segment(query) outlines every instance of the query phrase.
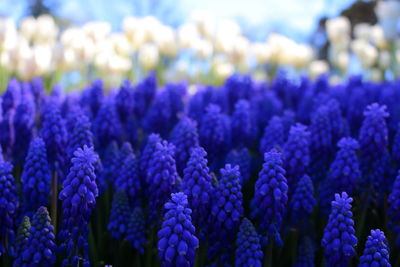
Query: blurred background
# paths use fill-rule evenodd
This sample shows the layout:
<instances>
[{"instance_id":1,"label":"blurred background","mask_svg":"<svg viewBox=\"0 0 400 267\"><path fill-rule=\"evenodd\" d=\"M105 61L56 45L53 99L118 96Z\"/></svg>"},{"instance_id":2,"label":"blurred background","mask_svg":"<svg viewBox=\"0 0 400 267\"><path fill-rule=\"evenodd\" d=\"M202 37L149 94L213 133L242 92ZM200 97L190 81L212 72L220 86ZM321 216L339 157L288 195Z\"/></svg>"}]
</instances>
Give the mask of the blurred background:
<instances>
[{"instance_id":1,"label":"blurred background","mask_svg":"<svg viewBox=\"0 0 400 267\"><path fill-rule=\"evenodd\" d=\"M0 42L0 64L7 67L7 74L30 80L34 76L43 76L52 83L61 81L69 88L80 87L82 82L107 73L106 82L111 86L117 85L125 76L136 81L156 69L161 81L186 79L191 82L205 82L217 84L233 72L252 73L256 79L269 81L282 70L292 75L309 74L314 77L329 72L334 82L353 74L361 74L372 80L393 79L398 76L398 62L400 58L398 35L398 19L400 15L400 2L396 0L383 1L317 0L300 1L296 0L248 0L244 1L220 0L114 0L111 5L108 0L28 0L24 1L2 0L0 4Z\"/></svg>"}]
</instances>

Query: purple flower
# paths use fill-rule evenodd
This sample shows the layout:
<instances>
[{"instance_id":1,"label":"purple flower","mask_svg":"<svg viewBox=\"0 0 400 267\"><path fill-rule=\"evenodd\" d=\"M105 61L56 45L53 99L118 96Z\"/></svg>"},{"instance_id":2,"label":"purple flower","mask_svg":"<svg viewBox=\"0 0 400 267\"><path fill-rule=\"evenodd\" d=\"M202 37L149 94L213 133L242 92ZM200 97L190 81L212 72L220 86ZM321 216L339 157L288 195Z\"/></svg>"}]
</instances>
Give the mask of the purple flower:
<instances>
[{"instance_id":1,"label":"purple flower","mask_svg":"<svg viewBox=\"0 0 400 267\"><path fill-rule=\"evenodd\" d=\"M210 204L211 200L212 186L211 182L212 178L209 169L207 165L206 152L202 147L196 147L191 150L190 157L188 161L187 166L184 170L184 175L182 181L182 191L188 196L189 206L193 212L192 216L194 225L199 228L206 224L208 213L209 215Z\"/></svg>"},{"instance_id":2,"label":"purple flower","mask_svg":"<svg viewBox=\"0 0 400 267\"><path fill-rule=\"evenodd\" d=\"M126 235L128 228L128 222L130 218L131 211L128 199L126 193L123 191L118 191L114 193L114 198L113 198L111 211L109 221L107 228L113 238L118 239L122 239Z\"/></svg>"},{"instance_id":3,"label":"purple flower","mask_svg":"<svg viewBox=\"0 0 400 267\"><path fill-rule=\"evenodd\" d=\"M97 160L97 155L92 149L85 146L76 150L71 161L72 165L69 173L63 183L63 188L59 194L59 198L62 202L62 226L59 235L62 244L61 248L66 250L68 258L64 260L63 265L73 264L77 264L77 257L82 256L85 262L88 262L88 223L90 219L91 213L96 203L96 198L98 195L94 165Z\"/></svg>"},{"instance_id":4,"label":"purple flower","mask_svg":"<svg viewBox=\"0 0 400 267\"><path fill-rule=\"evenodd\" d=\"M170 141L175 147L175 155L178 172L182 174L185 167L189 158L191 149L199 145L199 138L197 130L197 126L194 121L187 117L183 117L175 126L172 131L170 135Z\"/></svg>"},{"instance_id":5,"label":"purple flower","mask_svg":"<svg viewBox=\"0 0 400 267\"><path fill-rule=\"evenodd\" d=\"M41 206L33 216L31 226L29 230L30 233L26 241L21 254L21 261L19 266L27 267L34 266L54 266L56 259L56 251L57 247L55 243L55 236L53 232L54 228L51 224L49 215L47 209Z\"/></svg>"},{"instance_id":6,"label":"purple flower","mask_svg":"<svg viewBox=\"0 0 400 267\"><path fill-rule=\"evenodd\" d=\"M288 139L283 148L283 152L284 164L288 179L290 185L296 185L299 179L305 175L307 171L310 161L310 149L309 151L310 134L307 130L307 127L299 123L291 127Z\"/></svg>"},{"instance_id":7,"label":"purple flower","mask_svg":"<svg viewBox=\"0 0 400 267\"><path fill-rule=\"evenodd\" d=\"M262 155L267 152L274 148L278 148L278 149L282 147L285 141L284 136L284 127L283 123L282 118L277 116L273 116L266 127L265 127L263 135L260 141L260 152Z\"/></svg>"},{"instance_id":8,"label":"purple flower","mask_svg":"<svg viewBox=\"0 0 400 267\"><path fill-rule=\"evenodd\" d=\"M349 264L350 260L356 253L354 248L357 244L357 239L355 235L353 216L351 209L352 198L348 196L346 192L339 194L335 194L335 200L332 201L331 214L330 212L328 223L325 228L321 244L325 251L326 263L328 267L339 266L346 266Z\"/></svg>"},{"instance_id":9,"label":"purple flower","mask_svg":"<svg viewBox=\"0 0 400 267\"><path fill-rule=\"evenodd\" d=\"M254 198L252 202L253 212L253 216L259 219L260 223L260 231L263 233L267 232L267 236L275 236L277 242L280 243L279 231L280 231L288 200L288 187L283 166L282 154L274 149L264 154L264 163L262 169L259 174L258 180L255 184L255 191Z\"/></svg>"},{"instance_id":10,"label":"purple flower","mask_svg":"<svg viewBox=\"0 0 400 267\"><path fill-rule=\"evenodd\" d=\"M9 248L3 246L5 240L11 243L15 239L14 228L15 222L17 218L17 214L19 206L19 203L16 189L15 180L12 174L13 168L11 164L7 162L1 161L0 164L0 256Z\"/></svg>"},{"instance_id":11,"label":"purple flower","mask_svg":"<svg viewBox=\"0 0 400 267\"><path fill-rule=\"evenodd\" d=\"M164 215L165 220L164 221L161 228L158 233L158 255L161 262L161 266L166 267L180 266L185 267L189 267L194 265L195 255L195 250L199 247L199 242L195 234L195 228L191 221L191 209L187 207L188 203L187 197L184 193L180 192L179 193L171 194L171 200L164 205L166 211Z\"/></svg>"},{"instance_id":12,"label":"purple flower","mask_svg":"<svg viewBox=\"0 0 400 267\"><path fill-rule=\"evenodd\" d=\"M264 256L262 251L258 234L255 229L251 221L246 218L244 218L241 223L237 238L236 243L237 248L235 254L235 266L243 266L262 267L262 261Z\"/></svg>"},{"instance_id":13,"label":"purple flower","mask_svg":"<svg viewBox=\"0 0 400 267\"><path fill-rule=\"evenodd\" d=\"M209 241L209 258L215 258L217 255L222 263L226 258L231 256L232 248L230 245L234 242L235 236L240 224L244 212L243 205L243 196L241 191L240 174L238 165L232 168L230 164L226 164L224 168L221 169L221 177L218 186L213 190L211 212L209 219L210 236Z\"/></svg>"},{"instance_id":14,"label":"purple flower","mask_svg":"<svg viewBox=\"0 0 400 267\"><path fill-rule=\"evenodd\" d=\"M360 258L360 262L359 267L372 267L376 266L385 267L391 267L389 259L389 249L388 244L386 238L384 234L381 230L377 229L375 230L371 230L370 236L368 236L363 254Z\"/></svg>"},{"instance_id":15,"label":"purple flower","mask_svg":"<svg viewBox=\"0 0 400 267\"><path fill-rule=\"evenodd\" d=\"M147 171L147 178L146 182L148 186L148 191L147 193L149 201L149 219L152 223L159 218L162 205L166 202L169 196L174 190L179 178L176 169L176 165L174 157L174 146L166 141L156 143L155 150L149 164Z\"/></svg>"},{"instance_id":16,"label":"purple flower","mask_svg":"<svg viewBox=\"0 0 400 267\"><path fill-rule=\"evenodd\" d=\"M257 135L257 128L250 109L250 103L246 100L239 100L235 105L235 109L232 115L231 125L232 137L232 144L235 146L252 146Z\"/></svg>"},{"instance_id":17,"label":"purple flower","mask_svg":"<svg viewBox=\"0 0 400 267\"><path fill-rule=\"evenodd\" d=\"M43 139L36 137L31 142L28 154L26 158L21 177L23 196L23 203L24 211L30 214L36 211L41 206L47 206L50 193L51 175L51 170L47 158L46 148Z\"/></svg>"}]
</instances>

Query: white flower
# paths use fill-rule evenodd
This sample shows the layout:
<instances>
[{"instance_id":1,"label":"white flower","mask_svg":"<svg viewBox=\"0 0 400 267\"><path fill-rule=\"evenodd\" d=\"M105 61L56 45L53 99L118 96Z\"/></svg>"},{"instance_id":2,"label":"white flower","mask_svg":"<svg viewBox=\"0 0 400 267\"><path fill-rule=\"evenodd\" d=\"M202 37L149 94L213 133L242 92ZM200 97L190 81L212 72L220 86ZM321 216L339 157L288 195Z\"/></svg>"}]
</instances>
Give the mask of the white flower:
<instances>
[{"instance_id":1,"label":"white flower","mask_svg":"<svg viewBox=\"0 0 400 267\"><path fill-rule=\"evenodd\" d=\"M359 59L363 67L368 68L372 67L376 62L378 57L378 53L377 49L366 41L361 39L357 39L357 40L352 41L351 46L352 50L356 55Z\"/></svg>"},{"instance_id":2,"label":"white flower","mask_svg":"<svg viewBox=\"0 0 400 267\"><path fill-rule=\"evenodd\" d=\"M28 40L32 40L37 31L37 23L35 18L31 17L27 17L23 19L20 24L20 33Z\"/></svg>"},{"instance_id":3,"label":"white flower","mask_svg":"<svg viewBox=\"0 0 400 267\"><path fill-rule=\"evenodd\" d=\"M184 24L178 28L178 33L179 45L184 49L193 48L194 43L200 38L197 30L195 25L191 23L188 23Z\"/></svg>"},{"instance_id":4,"label":"white flower","mask_svg":"<svg viewBox=\"0 0 400 267\"><path fill-rule=\"evenodd\" d=\"M37 18L36 23L36 29L35 34L33 38L36 43L43 44L53 44L56 40L59 30L53 18L49 15L41 15Z\"/></svg>"},{"instance_id":5,"label":"white flower","mask_svg":"<svg viewBox=\"0 0 400 267\"><path fill-rule=\"evenodd\" d=\"M244 63L248 54L250 48L250 44L248 39L246 37L242 36L237 36L233 41L231 51L229 51L230 61L236 64L239 64Z\"/></svg>"},{"instance_id":6,"label":"white flower","mask_svg":"<svg viewBox=\"0 0 400 267\"><path fill-rule=\"evenodd\" d=\"M12 50L17 44L17 40L18 36L15 24L13 20L12 19L4 18L0 18L0 50Z\"/></svg>"},{"instance_id":7,"label":"white flower","mask_svg":"<svg viewBox=\"0 0 400 267\"><path fill-rule=\"evenodd\" d=\"M110 54L108 60L108 68L111 73L117 74L121 74L125 73L131 69L132 65L131 60L130 60L127 58L120 56L116 54Z\"/></svg>"},{"instance_id":8,"label":"white flower","mask_svg":"<svg viewBox=\"0 0 400 267\"><path fill-rule=\"evenodd\" d=\"M193 21L196 26L197 30L202 36L207 38L211 37L214 33L215 29L215 20L213 14L205 10L194 10L190 15L191 21Z\"/></svg>"},{"instance_id":9,"label":"white flower","mask_svg":"<svg viewBox=\"0 0 400 267\"><path fill-rule=\"evenodd\" d=\"M350 58L348 52L341 51L343 52L339 52L336 56L335 65L340 71L346 71L348 67L350 60Z\"/></svg>"},{"instance_id":10,"label":"white flower","mask_svg":"<svg viewBox=\"0 0 400 267\"><path fill-rule=\"evenodd\" d=\"M389 45L388 44L387 40L385 38L384 32L381 26L377 24L371 27L371 33L370 37L372 42L380 49L387 49Z\"/></svg>"},{"instance_id":11,"label":"white flower","mask_svg":"<svg viewBox=\"0 0 400 267\"><path fill-rule=\"evenodd\" d=\"M212 45L208 40L202 39L197 39L194 44L193 46L194 52L195 50L196 56L200 59L205 59L209 58L212 54L213 53L213 49Z\"/></svg>"},{"instance_id":12,"label":"white flower","mask_svg":"<svg viewBox=\"0 0 400 267\"><path fill-rule=\"evenodd\" d=\"M95 43L103 40L110 34L111 30L111 26L108 22L94 21L93 22L89 22L87 23L83 26L83 30L89 38L91 38Z\"/></svg>"},{"instance_id":13,"label":"white flower","mask_svg":"<svg viewBox=\"0 0 400 267\"><path fill-rule=\"evenodd\" d=\"M371 29L371 25L367 23L359 23L354 26L354 35L356 39L361 39L368 40L370 39Z\"/></svg>"},{"instance_id":14,"label":"white flower","mask_svg":"<svg viewBox=\"0 0 400 267\"><path fill-rule=\"evenodd\" d=\"M33 56L35 72L36 75L42 75L47 74L51 71L52 57L52 50L50 46L48 45L38 45L33 47Z\"/></svg>"},{"instance_id":15,"label":"white flower","mask_svg":"<svg viewBox=\"0 0 400 267\"><path fill-rule=\"evenodd\" d=\"M159 49L161 55L173 58L177 55L178 51L177 41L176 38L174 30L170 27L166 26L161 26L158 33L155 37L155 42L157 45Z\"/></svg>"},{"instance_id":16,"label":"white flower","mask_svg":"<svg viewBox=\"0 0 400 267\"><path fill-rule=\"evenodd\" d=\"M316 61L312 61L309 67L309 72L311 77L314 78L318 77L319 75L324 74L329 72L329 67L326 61L322 60L314 60Z\"/></svg>"},{"instance_id":17,"label":"white flower","mask_svg":"<svg viewBox=\"0 0 400 267\"><path fill-rule=\"evenodd\" d=\"M148 44L144 44L139 50L138 52L138 56L139 62L142 67L147 70L153 69L157 66L159 59L159 52L157 46L153 44L149 43Z\"/></svg>"},{"instance_id":18,"label":"white flower","mask_svg":"<svg viewBox=\"0 0 400 267\"><path fill-rule=\"evenodd\" d=\"M294 50L293 65L294 67L298 69L306 67L312 60L313 58L313 51L311 47L306 45L296 45L293 50Z\"/></svg>"},{"instance_id":19,"label":"white flower","mask_svg":"<svg viewBox=\"0 0 400 267\"><path fill-rule=\"evenodd\" d=\"M124 57L126 56L130 56L133 50L133 46L129 43L129 41L125 34L119 33L114 33L110 35L110 39L113 46L113 49L115 52L117 54Z\"/></svg>"},{"instance_id":20,"label":"white flower","mask_svg":"<svg viewBox=\"0 0 400 267\"><path fill-rule=\"evenodd\" d=\"M350 34L350 22L348 18L344 17L336 17L338 18L328 19L326 23L326 29L329 40L333 43L340 43L343 39L344 38Z\"/></svg>"},{"instance_id":21,"label":"white flower","mask_svg":"<svg viewBox=\"0 0 400 267\"><path fill-rule=\"evenodd\" d=\"M253 43L251 46L251 50L253 55L254 55L256 62L258 65L262 65L266 64L269 60L271 52L270 49L266 43Z\"/></svg>"},{"instance_id":22,"label":"white flower","mask_svg":"<svg viewBox=\"0 0 400 267\"><path fill-rule=\"evenodd\" d=\"M378 64L381 69L386 69L390 68L391 62L391 56L389 51L383 50L385 51L381 51L379 54Z\"/></svg>"}]
</instances>

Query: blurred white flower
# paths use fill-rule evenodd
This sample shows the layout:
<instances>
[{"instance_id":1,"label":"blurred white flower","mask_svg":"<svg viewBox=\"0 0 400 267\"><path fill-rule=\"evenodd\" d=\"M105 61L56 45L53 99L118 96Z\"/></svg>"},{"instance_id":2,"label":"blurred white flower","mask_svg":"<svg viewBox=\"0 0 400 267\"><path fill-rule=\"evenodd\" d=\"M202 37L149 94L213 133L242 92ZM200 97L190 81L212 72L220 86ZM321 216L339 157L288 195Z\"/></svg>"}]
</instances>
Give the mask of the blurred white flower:
<instances>
[{"instance_id":1,"label":"blurred white flower","mask_svg":"<svg viewBox=\"0 0 400 267\"><path fill-rule=\"evenodd\" d=\"M209 40L201 39L197 39L194 44L193 46L194 52L195 50L196 56L200 59L206 59L210 57L212 55L213 51L213 47Z\"/></svg>"},{"instance_id":2,"label":"blurred white flower","mask_svg":"<svg viewBox=\"0 0 400 267\"><path fill-rule=\"evenodd\" d=\"M313 51L311 47L306 45L296 45L294 48L295 54L294 52L293 62L293 66L298 69L300 69L305 67L312 61L314 54L313 56Z\"/></svg>"},{"instance_id":3,"label":"blurred white flower","mask_svg":"<svg viewBox=\"0 0 400 267\"><path fill-rule=\"evenodd\" d=\"M202 36L206 38L210 38L214 33L215 29L215 20L214 15L210 12L206 10L194 10L190 15L191 22L192 20L196 26L197 30Z\"/></svg>"},{"instance_id":4,"label":"blurred white flower","mask_svg":"<svg viewBox=\"0 0 400 267\"><path fill-rule=\"evenodd\" d=\"M120 33L114 33L110 35L110 39L112 43L114 52L120 56L126 57L130 56L133 51L133 47L129 42L128 38L124 34Z\"/></svg>"},{"instance_id":5,"label":"blurred white flower","mask_svg":"<svg viewBox=\"0 0 400 267\"><path fill-rule=\"evenodd\" d=\"M329 71L329 66L327 62L323 60L314 60L316 61L312 61L309 67L309 72L311 77L314 78L318 77L319 75L328 73Z\"/></svg>"},{"instance_id":6,"label":"blurred white flower","mask_svg":"<svg viewBox=\"0 0 400 267\"><path fill-rule=\"evenodd\" d=\"M229 54L232 50L234 46L234 43L237 37L240 36L241 32L240 26L234 21L229 19L225 19L218 22L217 29L215 34L214 39L215 50L218 52Z\"/></svg>"},{"instance_id":7,"label":"blurred white flower","mask_svg":"<svg viewBox=\"0 0 400 267\"><path fill-rule=\"evenodd\" d=\"M367 23L359 23L354 26L354 35L356 39L361 39L368 40L370 39L371 29L371 25Z\"/></svg>"},{"instance_id":8,"label":"blurred white flower","mask_svg":"<svg viewBox=\"0 0 400 267\"><path fill-rule=\"evenodd\" d=\"M267 63L268 62L271 55L271 51L267 44L265 43L254 43L251 45L251 49L252 53L253 54L257 64L259 65L263 65Z\"/></svg>"},{"instance_id":9,"label":"blurred white flower","mask_svg":"<svg viewBox=\"0 0 400 267\"><path fill-rule=\"evenodd\" d=\"M397 32L398 20L400 16L400 2L395 0L387 0L385 1L378 1L375 10L377 16L380 24L383 29L385 37L389 40L393 40L397 35Z\"/></svg>"},{"instance_id":10,"label":"blurred white flower","mask_svg":"<svg viewBox=\"0 0 400 267\"><path fill-rule=\"evenodd\" d=\"M384 34L383 30L381 26L377 24L371 27L371 33L370 37L372 42L380 49L387 49L389 46Z\"/></svg>"},{"instance_id":11,"label":"blurred white flower","mask_svg":"<svg viewBox=\"0 0 400 267\"><path fill-rule=\"evenodd\" d=\"M150 43L146 44L139 48L138 55L139 62L142 67L147 70L153 69L157 66L159 59L159 52L157 46L153 44Z\"/></svg>"},{"instance_id":12,"label":"blurred white flower","mask_svg":"<svg viewBox=\"0 0 400 267\"><path fill-rule=\"evenodd\" d=\"M116 54L110 54L108 60L108 68L111 73L116 74L123 74L130 70L132 66L132 61L127 58L120 56Z\"/></svg>"},{"instance_id":13,"label":"blurred white flower","mask_svg":"<svg viewBox=\"0 0 400 267\"><path fill-rule=\"evenodd\" d=\"M30 45L21 45L18 50L18 54L16 70L19 76L24 80L28 80L35 76L35 69L34 54L32 50L29 46Z\"/></svg>"},{"instance_id":14,"label":"blurred white flower","mask_svg":"<svg viewBox=\"0 0 400 267\"><path fill-rule=\"evenodd\" d=\"M55 23L54 18L49 15L40 15L36 20L36 29L35 34L33 38L36 43L43 44L53 44L56 40L59 31L58 27Z\"/></svg>"},{"instance_id":15,"label":"blurred white flower","mask_svg":"<svg viewBox=\"0 0 400 267\"><path fill-rule=\"evenodd\" d=\"M326 29L329 40L333 43L339 43L343 41L343 39L350 35L351 26L350 23L349 19L346 17L336 17L338 18L328 19L326 23Z\"/></svg>"},{"instance_id":16,"label":"blurred white flower","mask_svg":"<svg viewBox=\"0 0 400 267\"><path fill-rule=\"evenodd\" d=\"M246 37L242 36L238 36L233 40L233 44L230 52L229 53L230 61L234 63L235 64L239 64L244 63L249 52L250 47L250 43L248 39Z\"/></svg>"},{"instance_id":17,"label":"blurred white flower","mask_svg":"<svg viewBox=\"0 0 400 267\"><path fill-rule=\"evenodd\" d=\"M37 23L35 18L31 17L25 17L21 22L19 28L21 34L28 40L32 40L35 35L37 31Z\"/></svg>"},{"instance_id":18,"label":"blurred white flower","mask_svg":"<svg viewBox=\"0 0 400 267\"><path fill-rule=\"evenodd\" d=\"M389 51L383 50L385 51L381 51L379 54L378 64L381 69L386 69L390 68L391 64L391 56Z\"/></svg>"},{"instance_id":19,"label":"blurred white flower","mask_svg":"<svg viewBox=\"0 0 400 267\"><path fill-rule=\"evenodd\" d=\"M51 71L52 55L52 48L48 45L37 45L33 47L33 56L35 72L35 75L42 75L47 74Z\"/></svg>"},{"instance_id":20,"label":"blurred white flower","mask_svg":"<svg viewBox=\"0 0 400 267\"><path fill-rule=\"evenodd\" d=\"M191 23L188 23L184 24L178 28L178 33L179 45L184 49L192 48L197 39L199 39L199 35L195 25Z\"/></svg>"},{"instance_id":21,"label":"blurred white flower","mask_svg":"<svg viewBox=\"0 0 400 267\"><path fill-rule=\"evenodd\" d=\"M83 30L89 38L91 38L95 43L103 40L109 35L111 31L111 27L110 23L106 22L96 21L92 21L94 22L89 22L84 25L83 26Z\"/></svg>"},{"instance_id":22,"label":"blurred white flower","mask_svg":"<svg viewBox=\"0 0 400 267\"><path fill-rule=\"evenodd\" d=\"M214 57L212 60L211 65L211 69L213 74L219 79L225 79L229 76L233 74L235 70L233 65L222 58L220 57Z\"/></svg>"},{"instance_id":23,"label":"blurred white flower","mask_svg":"<svg viewBox=\"0 0 400 267\"><path fill-rule=\"evenodd\" d=\"M352 41L351 46L352 50L356 55L359 59L363 67L368 68L372 67L376 62L378 57L378 53L377 49L366 41L361 39L357 39Z\"/></svg>"},{"instance_id":24,"label":"blurred white flower","mask_svg":"<svg viewBox=\"0 0 400 267\"><path fill-rule=\"evenodd\" d=\"M8 18L0 18L0 51L3 50L12 50L17 45L17 41L18 35L17 30L15 24L13 20Z\"/></svg>"},{"instance_id":25,"label":"blurred white flower","mask_svg":"<svg viewBox=\"0 0 400 267\"><path fill-rule=\"evenodd\" d=\"M172 58L176 57L176 56L178 52L178 48L175 34L174 30L170 27L166 26L163 26L159 28L159 32L158 33L155 37L155 41L159 49L161 55L166 56Z\"/></svg>"},{"instance_id":26,"label":"blurred white flower","mask_svg":"<svg viewBox=\"0 0 400 267\"><path fill-rule=\"evenodd\" d=\"M335 65L339 70L343 72L347 70L348 67L350 62L350 58L348 52L347 52L341 51L343 52L339 52L336 56Z\"/></svg>"}]
</instances>

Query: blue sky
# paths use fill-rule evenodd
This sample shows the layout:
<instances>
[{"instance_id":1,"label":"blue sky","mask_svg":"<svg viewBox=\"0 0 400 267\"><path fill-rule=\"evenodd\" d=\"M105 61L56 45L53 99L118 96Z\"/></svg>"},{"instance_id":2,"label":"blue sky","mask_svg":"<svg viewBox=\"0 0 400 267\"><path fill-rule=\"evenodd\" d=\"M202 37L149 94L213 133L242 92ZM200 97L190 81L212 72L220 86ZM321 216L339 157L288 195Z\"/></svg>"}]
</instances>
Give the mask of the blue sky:
<instances>
[{"instance_id":1,"label":"blue sky","mask_svg":"<svg viewBox=\"0 0 400 267\"><path fill-rule=\"evenodd\" d=\"M331 16L335 16L344 8L350 5L353 0L281 0L277 1L271 0L146 0L112 0L66 0L64 1L58 0L57 11L60 16L70 19L77 23L81 23L91 20L105 20L111 22L114 28L118 29L122 18L127 15L135 13L135 5L143 5L147 2L154 1L173 8L165 13L176 17L165 19L176 23L178 20L184 20L190 13L193 9L205 9L210 11L215 14L217 18L238 18L246 24L251 29L248 31L257 31L261 37L272 31L277 31L285 34L297 40L305 40L312 32L319 17L324 15ZM24 1L6 0L0 0L0 14L11 16L18 19L22 16L26 2Z\"/></svg>"}]
</instances>

